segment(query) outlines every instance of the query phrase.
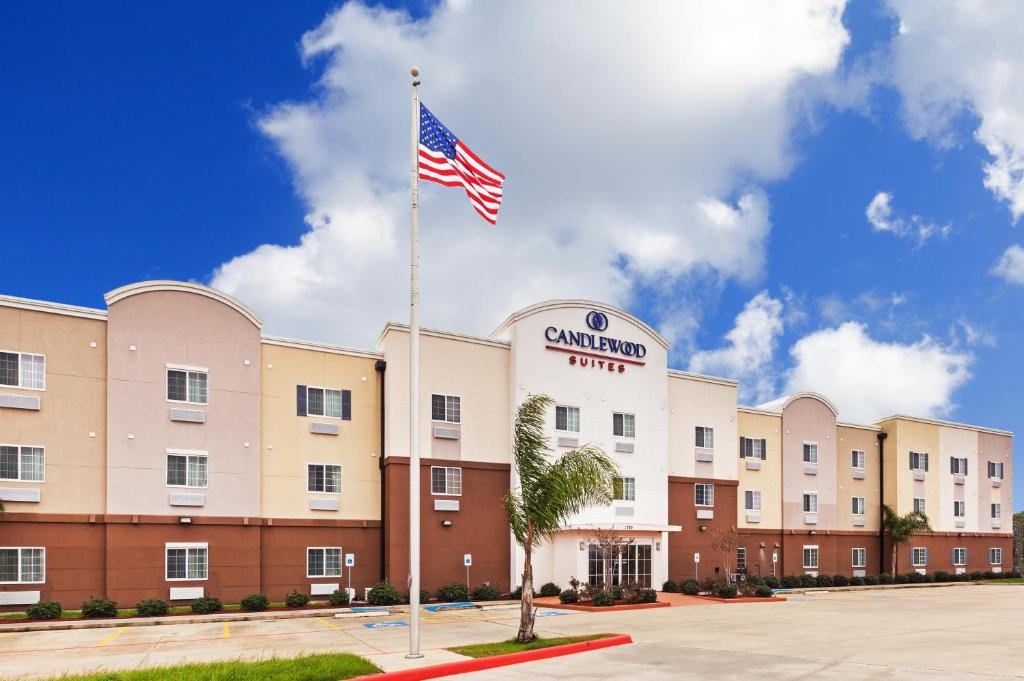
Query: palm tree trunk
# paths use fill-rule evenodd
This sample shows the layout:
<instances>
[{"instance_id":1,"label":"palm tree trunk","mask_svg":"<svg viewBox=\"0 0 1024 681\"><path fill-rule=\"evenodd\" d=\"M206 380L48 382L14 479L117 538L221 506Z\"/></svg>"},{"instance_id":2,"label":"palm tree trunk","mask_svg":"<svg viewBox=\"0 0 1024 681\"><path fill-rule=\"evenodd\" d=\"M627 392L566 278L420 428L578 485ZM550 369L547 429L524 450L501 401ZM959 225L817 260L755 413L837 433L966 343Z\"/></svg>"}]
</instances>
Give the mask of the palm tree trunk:
<instances>
[{"instance_id":1,"label":"palm tree trunk","mask_svg":"<svg viewBox=\"0 0 1024 681\"><path fill-rule=\"evenodd\" d=\"M521 643L530 643L534 637L534 627L535 617L533 609L533 598L532 551L532 526L528 522L527 540L524 544L524 567L522 578L521 611L520 625L517 636L517 641Z\"/></svg>"}]
</instances>

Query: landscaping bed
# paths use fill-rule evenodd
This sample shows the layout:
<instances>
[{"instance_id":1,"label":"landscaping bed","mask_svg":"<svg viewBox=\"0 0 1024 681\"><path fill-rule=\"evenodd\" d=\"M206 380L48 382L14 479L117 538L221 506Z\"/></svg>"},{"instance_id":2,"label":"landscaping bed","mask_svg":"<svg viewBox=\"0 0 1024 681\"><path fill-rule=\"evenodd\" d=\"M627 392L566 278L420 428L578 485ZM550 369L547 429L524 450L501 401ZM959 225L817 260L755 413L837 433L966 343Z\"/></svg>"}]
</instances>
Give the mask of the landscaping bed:
<instances>
[{"instance_id":1,"label":"landscaping bed","mask_svg":"<svg viewBox=\"0 0 1024 681\"><path fill-rule=\"evenodd\" d=\"M480 658L564 645L589 641L611 637L615 634L600 634L547 638L536 637L530 643L520 643L514 639L495 643L474 644L470 645L448 648L450 652L474 658Z\"/></svg>"},{"instance_id":2,"label":"landscaping bed","mask_svg":"<svg viewBox=\"0 0 1024 681\"><path fill-rule=\"evenodd\" d=\"M197 681L202 680L237 681L331 681L355 678L381 672L378 667L361 657L347 653L311 655L288 659L275 659L251 662L239 661L181 665L124 671L112 671L81 675L63 675L53 679L61 681Z\"/></svg>"},{"instance_id":3,"label":"landscaping bed","mask_svg":"<svg viewBox=\"0 0 1024 681\"><path fill-rule=\"evenodd\" d=\"M786 598L777 596L767 597L750 596L722 597L711 595L697 595L693 597L719 603L773 603L786 602Z\"/></svg>"},{"instance_id":4,"label":"landscaping bed","mask_svg":"<svg viewBox=\"0 0 1024 681\"><path fill-rule=\"evenodd\" d=\"M589 612L602 612L636 610L666 607L671 607L670 603L662 601L658 601L649 603L631 603L623 601L616 601L613 605L599 606L595 606L590 601L577 603L563 603L557 602L544 604L546 607L569 610Z\"/></svg>"}]
</instances>

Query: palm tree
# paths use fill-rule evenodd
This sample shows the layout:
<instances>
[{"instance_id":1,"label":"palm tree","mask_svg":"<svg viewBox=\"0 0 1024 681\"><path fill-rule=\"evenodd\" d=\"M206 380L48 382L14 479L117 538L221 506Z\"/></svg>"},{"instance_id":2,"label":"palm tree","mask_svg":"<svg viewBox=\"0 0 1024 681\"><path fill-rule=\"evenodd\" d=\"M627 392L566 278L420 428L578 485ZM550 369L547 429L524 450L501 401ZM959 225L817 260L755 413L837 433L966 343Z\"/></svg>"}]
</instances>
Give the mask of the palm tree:
<instances>
[{"instance_id":1,"label":"palm tree","mask_svg":"<svg viewBox=\"0 0 1024 681\"><path fill-rule=\"evenodd\" d=\"M907 543L915 532L932 531L927 515L922 512L914 511L902 516L898 515L894 510L886 505L882 505L884 517L884 531L891 541L892 549L892 560L891 567L893 578L897 572L899 544Z\"/></svg>"},{"instance_id":2,"label":"palm tree","mask_svg":"<svg viewBox=\"0 0 1024 681\"><path fill-rule=\"evenodd\" d=\"M548 438L544 436L545 414L553 400L545 395L530 395L518 409L514 429L513 454L520 487L505 494L504 505L509 525L517 542L523 549L525 558L522 579L521 620L517 640L523 643L532 642L535 616L533 605L532 551L561 529L569 518L590 506L610 504L613 497L613 479L619 475L618 466L599 448L589 445L565 453L553 462L549 460Z\"/></svg>"}]
</instances>

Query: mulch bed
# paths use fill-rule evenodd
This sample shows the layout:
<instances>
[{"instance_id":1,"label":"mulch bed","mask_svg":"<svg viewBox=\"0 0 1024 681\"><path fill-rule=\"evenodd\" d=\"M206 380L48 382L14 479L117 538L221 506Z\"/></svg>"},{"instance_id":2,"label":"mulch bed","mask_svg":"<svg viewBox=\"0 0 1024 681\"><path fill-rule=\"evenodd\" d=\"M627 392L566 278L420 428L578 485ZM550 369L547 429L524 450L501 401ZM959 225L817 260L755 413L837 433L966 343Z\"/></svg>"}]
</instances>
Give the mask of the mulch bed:
<instances>
[{"instance_id":1,"label":"mulch bed","mask_svg":"<svg viewBox=\"0 0 1024 681\"><path fill-rule=\"evenodd\" d=\"M586 605L585 603L567 604L558 603L554 604L549 604L545 603L543 607L589 612L602 612L617 611L636 610L666 607L670 607L671 603L666 602L657 601L652 603L634 603L618 602L614 605L610 606L600 606Z\"/></svg>"},{"instance_id":2,"label":"mulch bed","mask_svg":"<svg viewBox=\"0 0 1024 681\"><path fill-rule=\"evenodd\" d=\"M697 595L693 597L720 603L761 603L784 602L788 599L784 597L775 596L771 597L760 597L738 596L734 598L724 598L708 595Z\"/></svg>"}]
</instances>

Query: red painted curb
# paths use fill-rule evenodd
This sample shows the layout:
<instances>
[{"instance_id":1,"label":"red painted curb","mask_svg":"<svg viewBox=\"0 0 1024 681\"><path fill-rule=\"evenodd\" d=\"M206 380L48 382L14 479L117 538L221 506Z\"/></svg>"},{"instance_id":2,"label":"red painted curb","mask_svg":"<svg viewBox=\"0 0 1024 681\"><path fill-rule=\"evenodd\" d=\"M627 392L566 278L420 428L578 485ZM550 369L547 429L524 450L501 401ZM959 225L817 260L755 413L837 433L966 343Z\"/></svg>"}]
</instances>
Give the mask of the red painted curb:
<instances>
[{"instance_id":1,"label":"red painted curb","mask_svg":"<svg viewBox=\"0 0 1024 681\"><path fill-rule=\"evenodd\" d=\"M766 598L758 597L738 597L729 599L711 596L702 595L698 595L693 597L713 602L720 603L773 603L786 602L787 598L776 596Z\"/></svg>"},{"instance_id":2,"label":"red painted curb","mask_svg":"<svg viewBox=\"0 0 1024 681\"><path fill-rule=\"evenodd\" d=\"M473 672L532 661L551 658L632 643L630 635L613 635L608 637L594 640L488 657L463 660L424 667L383 673L365 678L405 681L417 681Z\"/></svg>"}]
</instances>

